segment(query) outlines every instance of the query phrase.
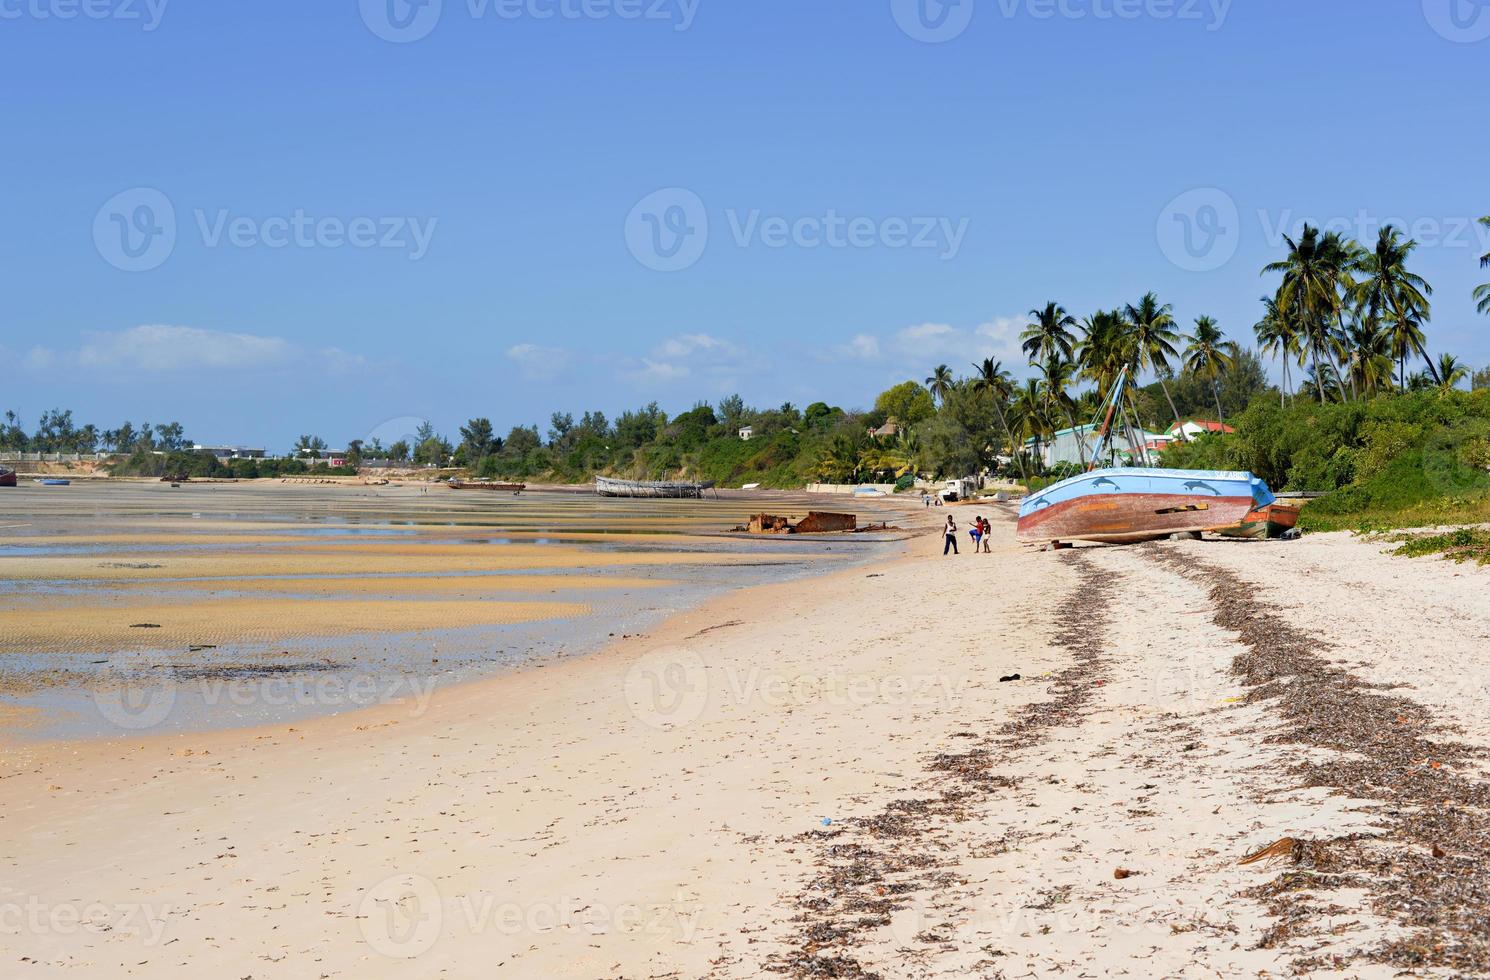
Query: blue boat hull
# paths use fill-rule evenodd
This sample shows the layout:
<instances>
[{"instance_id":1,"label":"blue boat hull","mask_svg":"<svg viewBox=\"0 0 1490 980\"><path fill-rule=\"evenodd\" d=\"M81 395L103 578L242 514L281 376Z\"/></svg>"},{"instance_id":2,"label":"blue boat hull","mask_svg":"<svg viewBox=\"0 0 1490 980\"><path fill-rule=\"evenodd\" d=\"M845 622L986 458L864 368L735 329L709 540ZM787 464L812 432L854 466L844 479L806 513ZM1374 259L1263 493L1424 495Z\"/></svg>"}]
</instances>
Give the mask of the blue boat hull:
<instances>
[{"instance_id":1,"label":"blue boat hull","mask_svg":"<svg viewBox=\"0 0 1490 980\"><path fill-rule=\"evenodd\" d=\"M1191 533L1240 523L1255 509L1268 506L1276 499L1264 482L1249 473L1138 468L1116 468L1090 472L1061 482L1027 498L1020 508L1019 536L1035 540L1128 543L1160 539L1176 533Z\"/></svg>"}]
</instances>

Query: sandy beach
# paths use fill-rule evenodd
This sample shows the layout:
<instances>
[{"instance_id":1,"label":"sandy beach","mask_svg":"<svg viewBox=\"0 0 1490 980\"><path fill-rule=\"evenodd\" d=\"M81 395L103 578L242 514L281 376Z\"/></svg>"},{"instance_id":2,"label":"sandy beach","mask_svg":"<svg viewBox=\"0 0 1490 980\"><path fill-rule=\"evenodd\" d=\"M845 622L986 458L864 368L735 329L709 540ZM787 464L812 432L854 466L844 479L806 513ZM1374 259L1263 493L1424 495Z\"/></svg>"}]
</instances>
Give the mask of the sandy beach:
<instances>
[{"instance_id":1,"label":"sandy beach","mask_svg":"<svg viewBox=\"0 0 1490 980\"><path fill-rule=\"evenodd\" d=\"M12 743L4 753L0 846L7 970L26 976L426 977L483 974L523 977L972 976L1443 975L1484 969L1487 700L1485 570L1384 555L1382 544L1331 534L1296 543L1192 542L1043 553L1016 545L1006 513L996 525L994 554L943 559L933 533L875 565L731 592L595 654L294 725L71 743ZM1277 856L1238 862L1278 841Z\"/></svg>"}]
</instances>

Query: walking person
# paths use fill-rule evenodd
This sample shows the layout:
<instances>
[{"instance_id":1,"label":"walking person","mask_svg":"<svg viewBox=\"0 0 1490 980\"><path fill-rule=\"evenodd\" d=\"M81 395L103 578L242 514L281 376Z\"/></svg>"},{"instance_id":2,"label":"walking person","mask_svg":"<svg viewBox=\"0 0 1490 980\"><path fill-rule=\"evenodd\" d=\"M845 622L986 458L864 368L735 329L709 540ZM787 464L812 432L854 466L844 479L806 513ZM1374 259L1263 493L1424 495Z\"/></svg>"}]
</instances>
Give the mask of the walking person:
<instances>
[{"instance_id":1,"label":"walking person","mask_svg":"<svg viewBox=\"0 0 1490 980\"><path fill-rule=\"evenodd\" d=\"M959 554L958 548L957 537L958 530L953 516L949 514L946 520L946 524L944 530L944 557L949 553Z\"/></svg>"}]
</instances>

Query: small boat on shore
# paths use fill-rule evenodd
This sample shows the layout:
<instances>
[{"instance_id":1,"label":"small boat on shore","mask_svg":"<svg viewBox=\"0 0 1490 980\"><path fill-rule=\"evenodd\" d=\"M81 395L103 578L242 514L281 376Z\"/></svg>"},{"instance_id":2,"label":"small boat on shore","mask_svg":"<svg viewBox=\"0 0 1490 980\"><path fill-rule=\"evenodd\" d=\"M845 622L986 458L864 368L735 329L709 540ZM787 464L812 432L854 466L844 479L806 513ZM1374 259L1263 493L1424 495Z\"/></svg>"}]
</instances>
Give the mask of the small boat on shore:
<instances>
[{"instance_id":1,"label":"small boat on shore","mask_svg":"<svg viewBox=\"0 0 1490 980\"><path fill-rule=\"evenodd\" d=\"M701 499L706 490L713 489L715 485L714 481L696 482L667 482L630 481L596 476L596 494L607 497L686 499Z\"/></svg>"},{"instance_id":2,"label":"small boat on shore","mask_svg":"<svg viewBox=\"0 0 1490 980\"><path fill-rule=\"evenodd\" d=\"M1276 502L1255 509L1247 514L1241 522L1233 525L1208 529L1221 536L1263 540L1280 538L1296 526L1301 508Z\"/></svg>"},{"instance_id":3,"label":"small boat on shore","mask_svg":"<svg viewBox=\"0 0 1490 980\"><path fill-rule=\"evenodd\" d=\"M16 471L7 467L0 467L0 487L17 487L17 482Z\"/></svg>"},{"instance_id":4,"label":"small boat on shore","mask_svg":"<svg viewBox=\"0 0 1490 980\"><path fill-rule=\"evenodd\" d=\"M43 486L70 486L71 481L67 479L53 478L40 478L34 481Z\"/></svg>"},{"instance_id":5,"label":"small boat on shore","mask_svg":"<svg viewBox=\"0 0 1490 980\"><path fill-rule=\"evenodd\" d=\"M482 481L464 481L452 479L447 482L448 487L455 490L473 490L496 491L518 493L527 489L526 484L518 483L505 483Z\"/></svg>"},{"instance_id":6,"label":"small boat on shore","mask_svg":"<svg viewBox=\"0 0 1490 980\"><path fill-rule=\"evenodd\" d=\"M1056 484L1027 498L1021 506L1017 532L1021 538L1063 542L1080 540L1109 543L1131 543L1161 539L1177 533L1195 533L1242 524L1251 513L1271 507L1277 499L1263 481L1250 473L1146 468L1111 468L1091 471Z\"/></svg>"}]
</instances>

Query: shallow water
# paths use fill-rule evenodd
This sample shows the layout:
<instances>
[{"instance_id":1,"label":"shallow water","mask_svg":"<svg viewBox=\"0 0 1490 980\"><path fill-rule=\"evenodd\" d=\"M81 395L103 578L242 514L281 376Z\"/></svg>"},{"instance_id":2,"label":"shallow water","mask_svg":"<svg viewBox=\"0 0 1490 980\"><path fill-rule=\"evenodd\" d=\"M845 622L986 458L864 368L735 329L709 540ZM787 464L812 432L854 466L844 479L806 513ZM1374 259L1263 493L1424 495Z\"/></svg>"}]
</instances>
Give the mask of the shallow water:
<instances>
[{"instance_id":1,"label":"shallow water","mask_svg":"<svg viewBox=\"0 0 1490 980\"><path fill-rule=\"evenodd\" d=\"M797 579L882 556L895 535L748 538L721 533L760 510L797 516L822 502L780 495L687 501L615 500L574 493L483 494L434 488L245 484L77 483L60 494L54 488L0 492L0 608L0 619L42 609L61 626L39 638L11 643L0 635L0 731L24 738L104 737L240 726L337 712L386 701L403 701L416 711L436 687L593 652L615 637L646 632L665 619L730 589ZM382 602L457 601L461 616L479 618L503 604L580 603L587 611L513 623L451 622L447 627L412 629L375 611ZM305 631L279 612L304 603L349 599L374 605L366 620ZM221 638L230 609L240 616L245 600L264 610L261 623ZM308 554L346 567L310 574L274 571L275 561L300 562ZM844 500L866 523L895 517L887 505ZM135 623L130 610L148 609L162 624ZM375 562L409 570L387 571L358 567ZM180 561L190 561L189 574L170 574ZM553 555L573 560L551 568Z\"/></svg>"}]
</instances>

